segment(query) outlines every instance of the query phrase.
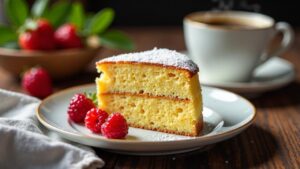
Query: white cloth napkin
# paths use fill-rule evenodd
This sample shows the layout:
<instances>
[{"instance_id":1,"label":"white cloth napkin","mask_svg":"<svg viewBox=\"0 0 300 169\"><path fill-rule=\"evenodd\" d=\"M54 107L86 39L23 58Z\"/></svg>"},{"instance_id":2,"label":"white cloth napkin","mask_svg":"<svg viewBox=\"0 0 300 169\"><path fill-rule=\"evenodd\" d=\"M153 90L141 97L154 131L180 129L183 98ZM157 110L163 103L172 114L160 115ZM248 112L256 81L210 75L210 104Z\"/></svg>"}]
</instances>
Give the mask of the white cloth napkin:
<instances>
[{"instance_id":1,"label":"white cloth napkin","mask_svg":"<svg viewBox=\"0 0 300 169\"><path fill-rule=\"evenodd\" d=\"M61 141L62 139L58 140L54 134L40 127L36 118L35 117L35 109L40 101L37 99L29 96L0 89L0 169L37 169L41 168L46 169L74 169L89 169L100 168L104 166L104 161L95 155L94 151L90 148L85 146L66 143ZM49 138L50 134L53 138Z\"/></svg>"}]
</instances>

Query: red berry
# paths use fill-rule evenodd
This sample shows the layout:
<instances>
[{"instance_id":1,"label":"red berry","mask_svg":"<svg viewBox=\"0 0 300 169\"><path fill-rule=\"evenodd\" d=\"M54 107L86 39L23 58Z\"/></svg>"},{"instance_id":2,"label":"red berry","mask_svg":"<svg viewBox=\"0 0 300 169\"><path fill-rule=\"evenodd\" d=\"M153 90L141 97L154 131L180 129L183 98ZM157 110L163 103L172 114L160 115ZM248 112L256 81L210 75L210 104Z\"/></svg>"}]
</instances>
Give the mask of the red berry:
<instances>
[{"instance_id":1,"label":"red berry","mask_svg":"<svg viewBox=\"0 0 300 169\"><path fill-rule=\"evenodd\" d=\"M51 94L53 90L52 85L51 79L49 75L45 69L41 68L32 68L30 69L24 73L22 81L22 85L23 89L27 91L30 95L40 98L43 98Z\"/></svg>"},{"instance_id":2,"label":"red berry","mask_svg":"<svg viewBox=\"0 0 300 169\"><path fill-rule=\"evenodd\" d=\"M23 33L20 34L19 39L19 43L22 48L28 50L53 50L55 47L54 32L53 28L50 23L46 20L45 19L41 19L37 21L37 28L33 30L28 30Z\"/></svg>"},{"instance_id":3,"label":"red berry","mask_svg":"<svg viewBox=\"0 0 300 169\"><path fill-rule=\"evenodd\" d=\"M105 122L108 117L108 113L103 110L96 108L92 108L94 109L89 110L86 115L85 120L85 126L93 132L96 133L101 133L101 127L104 122Z\"/></svg>"},{"instance_id":4,"label":"red berry","mask_svg":"<svg viewBox=\"0 0 300 169\"><path fill-rule=\"evenodd\" d=\"M92 100L88 98L83 94L75 94L72 98L69 105L68 110L68 114L70 119L75 122L77 123L84 122L85 117L88 111L91 109L96 107L92 101Z\"/></svg>"},{"instance_id":5,"label":"red berry","mask_svg":"<svg viewBox=\"0 0 300 169\"><path fill-rule=\"evenodd\" d=\"M40 19L37 21L38 27L37 31L39 31L39 33L44 34L53 34L54 36L54 30L52 26L47 20L43 19Z\"/></svg>"},{"instance_id":6,"label":"red berry","mask_svg":"<svg viewBox=\"0 0 300 169\"><path fill-rule=\"evenodd\" d=\"M48 21L44 19L41 19L37 21L38 27L37 32L38 30L39 35L41 38L39 44L40 42L40 50L51 50L55 48L56 47L55 43L54 34L54 30L52 26Z\"/></svg>"},{"instance_id":7,"label":"red berry","mask_svg":"<svg viewBox=\"0 0 300 169\"><path fill-rule=\"evenodd\" d=\"M65 24L61 26L56 30L54 37L55 37L56 44L61 48L82 48L83 46L83 45L79 36L77 35L76 28L74 25L70 24Z\"/></svg>"},{"instance_id":8,"label":"red berry","mask_svg":"<svg viewBox=\"0 0 300 169\"><path fill-rule=\"evenodd\" d=\"M105 123L102 125L101 130L102 134L106 137L108 138L119 139L124 138L128 133L128 125L125 118L119 113L115 113L111 115L110 115Z\"/></svg>"},{"instance_id":9,"label":"red berry","mask_svg":"<svg viewBox=\"0 0 300 169\"><path fill-rule=\"evenodd\" d=\"M35 31L28 31L26 32L25 32L21 34L20 33L19 40L19 45L20 45L22 49L31 50L38 50L40 48L39 45L39 36L37 32Z\"/></svg>"}]
</instances>

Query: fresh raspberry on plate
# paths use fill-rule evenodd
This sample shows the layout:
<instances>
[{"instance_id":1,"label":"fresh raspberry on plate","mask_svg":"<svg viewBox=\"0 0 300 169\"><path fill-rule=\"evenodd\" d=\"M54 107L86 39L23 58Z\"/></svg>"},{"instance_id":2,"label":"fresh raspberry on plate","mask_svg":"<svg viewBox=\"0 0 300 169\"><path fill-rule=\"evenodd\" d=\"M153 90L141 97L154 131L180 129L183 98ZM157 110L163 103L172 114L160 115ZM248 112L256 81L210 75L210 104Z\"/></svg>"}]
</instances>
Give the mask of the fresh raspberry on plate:
<instances>
[{"instance_id":1,"label":"fresh raspberry on plate","mask_svg":"<svg viewBox=\"0 0 300 169\"><path fill-rule=\"evenodd\" d=\"M68 113L69 117L69 119L77 123L84 122L85 117L88 111L96 107L91 99L87 98L85 95L80 93L81 94L75 94L72 98L69 105L67 113Z\"/></svg>"},{"instance_id":2,"label":"fresh raspberry on plate","mask_svg":"<svg viewBox=\"0 0 300 169\"><path fill-rule=\"evenodd\" d=\"M102 133L105 137L115 139L120 139L125 137L128 133L128 125L126 119L119 113L114 113L110 115L105 123L102 125L101 130Z\"/></svg>"},{"instance_id":3,"label":"fresh raspberry on plate","mask_svg":"<svg viewBox=\"0 0 300 169\"><path fill-rule=\"evenodd\" d=\"M22 80L22 88L26 91L31 95L40 98L44 98L52 93L53 89L52 86L52 82L50 76L46 70L42 68L32 68L30 69L24 73Z\"/></svg>"},{"instance_id":4,"label":"fresh raspberry on plate","mask_svg":"<svg viewBox=\"0 0 300 169\"><path fill-rule=\"evenodd\" d=\"M93 132L96 133L101 133L101 127L104 122L105 122L108 117L108 113L103 110L97 108L93 108L87 112L85 119L85 126Z\"/></svg>"}]
</instances>

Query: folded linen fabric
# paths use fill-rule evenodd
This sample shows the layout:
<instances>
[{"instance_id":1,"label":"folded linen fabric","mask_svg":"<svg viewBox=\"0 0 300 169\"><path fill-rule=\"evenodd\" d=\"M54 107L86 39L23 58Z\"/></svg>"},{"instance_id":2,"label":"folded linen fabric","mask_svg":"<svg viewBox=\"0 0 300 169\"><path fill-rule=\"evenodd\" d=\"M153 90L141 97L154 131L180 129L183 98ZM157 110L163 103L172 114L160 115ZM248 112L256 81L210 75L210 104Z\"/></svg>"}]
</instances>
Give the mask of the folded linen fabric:
<instances>
[{"instance_id":1,"label":"folded linen fabric","mask_svg":"<svg viewBox=\"0 0 300 169\"><path fill-rule=\"evenodd\" d=\"M37 168L50 169L54 168L57 169L72 168L77 169L87 169L100 168L104 166L104 161L95 155L95 154L91 148L85 146L67 143L57 139L59 137L46 129L39 126L37 119L35 117L35 110L40 101L38 99L25 95L0 89L0 168L11 169L17 168L28 169L33 169ZM54 137L52 139L48 136Z\"/></svg>"}]
</instances>

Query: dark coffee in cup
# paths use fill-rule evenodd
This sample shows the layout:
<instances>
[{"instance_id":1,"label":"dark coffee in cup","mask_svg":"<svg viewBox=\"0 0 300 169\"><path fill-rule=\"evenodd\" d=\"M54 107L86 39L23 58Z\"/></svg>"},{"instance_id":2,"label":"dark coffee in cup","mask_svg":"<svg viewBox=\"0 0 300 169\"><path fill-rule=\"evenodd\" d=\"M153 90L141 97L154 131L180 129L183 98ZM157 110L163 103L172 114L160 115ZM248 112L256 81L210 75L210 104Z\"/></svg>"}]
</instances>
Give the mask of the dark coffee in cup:
<instances>
[{"instance_id":1,"label":"dark coffee in cup","mask_svg":"<svg viewBox=\"0 0 300 169\"><path fill-rule=\"evenodd\" d=\"M208 13L205 13L201 15L199 14L195 14L187 16L187 18L193 21L203 25L214 27L232 29L257 29L270 27L271 23L261 18L255 17L250 17L245 15L244 13L240 15L236 15L228 13L228 11L225 15L224 12L212 12Z\"/></svg>"},{"instance_id":2,"label":"dark coffee in cup","mask_svg":"<svg viewBox=\"0 0 300 169\"><path fill-rule=\"evenodd\" d=\"M225 19L211 18L213 19L209 19L200 21L201 22L208 25L212 26L223 27L231 28L235 28L240 29L238 28L245 29L249 29L256 28L256 26L250 23L246 23L242 21L230 19Z\"/></svg>"}]
</instances>

